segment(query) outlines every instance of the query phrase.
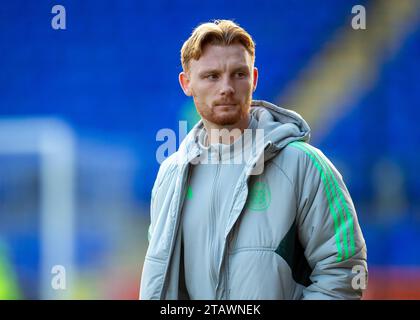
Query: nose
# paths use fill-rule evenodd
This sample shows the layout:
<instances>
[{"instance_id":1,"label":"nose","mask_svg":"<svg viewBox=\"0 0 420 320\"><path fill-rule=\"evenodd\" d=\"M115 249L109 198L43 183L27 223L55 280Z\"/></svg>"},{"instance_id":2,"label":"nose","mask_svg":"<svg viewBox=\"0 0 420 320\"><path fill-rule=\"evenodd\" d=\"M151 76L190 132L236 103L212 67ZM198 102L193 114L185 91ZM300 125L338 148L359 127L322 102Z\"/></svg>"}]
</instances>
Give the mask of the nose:
<instances>
[{"instance_id":1,"label":"nose","mask_svg":"<svg viewBox=\"0 0 420 320\"><path fill-rule=\"evenodd\" d=\"M232 84L230 79L229 78L225 78L221 83L220 94L223 96L230 95L234 93L234 88Z\"/></svg>"}]
</instances>

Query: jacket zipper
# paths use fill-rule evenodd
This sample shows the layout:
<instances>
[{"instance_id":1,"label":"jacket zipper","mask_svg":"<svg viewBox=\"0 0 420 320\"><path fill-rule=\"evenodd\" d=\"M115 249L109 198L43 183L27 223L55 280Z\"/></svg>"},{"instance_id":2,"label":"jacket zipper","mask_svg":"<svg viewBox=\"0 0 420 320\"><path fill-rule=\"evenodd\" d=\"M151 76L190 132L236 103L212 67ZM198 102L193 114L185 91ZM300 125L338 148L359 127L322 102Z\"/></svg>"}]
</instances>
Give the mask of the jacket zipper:
<instances>
[{"instance_id":1,"label":"jacket zipper","mask_svg":"<svg viewBox=\"0 0 420 320\"><path fill-rule=\"evenodd\" d=\"M219 178L220 170L220 157L217 164L215 176L213 182L211 194L212 203L211 207L210 220L210 226L211 230L210 235L210 255L213 259L211 261L210 268L211 278L215 287L217 286L216 279L216 266L218 265L217 261L217 257L214 243L218 240L215 238L216 234L215 229L216 231L216 214L218 198L218 194L217 187Z\"/></svg>"},{"instance_id":2,"label":"jacket zipper","mask_svg":"<svg viewBox=\"0 0 420 320\"><path fill-rule=\"evenodd\" d=\"M216 289L216 299L222 299L224 294L225 299L229 299L230 295L230 292L228 284L229 260L229 247L230 243L234 238L234 234L231 233L234 231L236 222L242 212L246 202L246 199L240 210L240 214L236 218L234 223L226 236L226 241L225 241L222 253L221 269L226 268L225 273L223 276L224 283L220 283L220 278L217 284ZM249 192L249 188L248 184L249 180L249 176L247 176L244 182L244 188ZM269 142L264 145L264 153L273 143ZM235 207L236 199L233 202L231 209ZM224 288L223 288L219 285L224 285ZM233 213L231 211L229 214ZM218 270L221 272L223 270ZM224 267L224 263L226 264Z\"/></svg>"},{"instance_id":3,"label":"jacket zipper","mask_svg":"<svg viewBox=\"0 0 420 320\"><path fill-rule=\"evenodd\" d=\"M225 241L222 253L221 269L225 268L225 272L223 276L224 283L220 283L221 281L217 284L216 291L216 299L223 299L223 295L226 300L230 295L228 284L228 279L229 265L228 267L229 261L229 247L230 243L234 237L232 233L235 230L234 225L226 236L226 241ZM241 211L241 213L244 207L245 203L244 201L243 207L242 205ZM247 186L248 182L248 179L246 179L245 183ZM232 208L233 208L236 201L234 201ZM220 270L221 273L224 270ZM248 188L248 186L245 187Z\"/></svg>"}]
</instances>

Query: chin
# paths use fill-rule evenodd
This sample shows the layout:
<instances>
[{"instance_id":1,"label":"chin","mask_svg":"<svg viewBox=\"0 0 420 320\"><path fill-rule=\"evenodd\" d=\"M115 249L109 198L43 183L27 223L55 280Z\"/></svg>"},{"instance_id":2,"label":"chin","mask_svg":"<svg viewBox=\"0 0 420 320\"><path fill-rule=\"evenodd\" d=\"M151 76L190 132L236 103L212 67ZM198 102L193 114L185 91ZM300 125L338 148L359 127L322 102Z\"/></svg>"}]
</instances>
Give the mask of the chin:
<instances>
[{"instance_id":1,"label":"chin","mask_svg":"<svg viewBox=\"0 0 420 320\"><path fill-rule=\"evenodd\" d=\"M207 119L210 121L218 125L225 126L233 125L237 123L241 120L242 116L240 113L236 113L234 114L214 115L212 115L211 119Z\"/></svg>"},{"instance_id":2,"label":"chin","mask_svg":"<svg viewBox=\"0 0 420 320\"><path fill-rule=\"evenodd\" d=\"M221 126L231 126L239 122L247 113L240 105L236 110L215 110L211 108L207 108L197 109L199 112L202 118L214 124Z\"/></svg>"},{"instance_id":3,"label":"chin","mask_svg":"<svg viewBox=\"0 0 420 320\"><path fill-rule=\"evenodd\" d=\"M238 121L230 119L222 119L213 121L211 121L215 124L221 126L231 126L238 122Z\"/></svg>"}]
</instances>

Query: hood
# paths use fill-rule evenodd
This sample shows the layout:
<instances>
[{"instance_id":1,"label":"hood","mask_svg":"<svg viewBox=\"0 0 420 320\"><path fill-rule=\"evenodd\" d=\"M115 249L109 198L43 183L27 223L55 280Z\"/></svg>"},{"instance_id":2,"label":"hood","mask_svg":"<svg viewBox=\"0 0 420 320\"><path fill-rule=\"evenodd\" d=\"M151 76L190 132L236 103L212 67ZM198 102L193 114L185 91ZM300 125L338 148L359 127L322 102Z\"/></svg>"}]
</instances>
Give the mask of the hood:
<instances>
[{"instance_id":1,"label":"hood","mask_svg":"<svg viewBox=\"0 0 420 320\"><path fill-rule=\"evenodd\" d=\"M264 140L272 143L276 148L281 149L292 141L301 140L308 142L310 138L310 128L304 119L297 113L291 110L285 109L263 100L254 100L251 105L250 112L256 119L258 124L258 128L264 129Z\"/></svg>"},{"instance_id":2,"label":"hood","mask_svg":"<svg viewBox=\"0 0 420 320\"><path fill-rule=\"evenodd\" d=\"M308 142L310 138L310 128L304 119L297 113L291 110L285 109L263 100L253 100L251 104L250 113L257 123L257 129L263 129L264 143L256 154L255 160L251 161L255 163L263 154L264 163L278 153L283 147L292 142L298 140ZM184 161L189 162L200 154L200 146L198 140L200 134L205 128L201 119L192 129L180 145L179 152L181 157Z\"/></svg>"}]
</instances>

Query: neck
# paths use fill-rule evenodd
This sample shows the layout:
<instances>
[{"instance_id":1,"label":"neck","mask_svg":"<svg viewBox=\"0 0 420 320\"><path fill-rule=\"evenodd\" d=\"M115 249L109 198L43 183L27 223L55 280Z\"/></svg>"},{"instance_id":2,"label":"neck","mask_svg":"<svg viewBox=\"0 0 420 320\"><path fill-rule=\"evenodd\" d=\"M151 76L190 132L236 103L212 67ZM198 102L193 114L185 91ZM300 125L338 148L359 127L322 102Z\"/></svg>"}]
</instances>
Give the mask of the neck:
<instances>
[{"instance_id":1,"label":"neck","mask_svg":"<svg viewBox=\"0 0 420 320\"><path fill-rule=\"evenodd\" d=\"M207 132L207 138L206 145L213 144L221 143L226 144L231 144L235 142L243 133L244 129L248 128L249 118L249 113L248 113L243 117L236 123L232 125L228 125L224 126L215 124L204 119L203 118L203 123L205 128Z\"/></svg>"}]
</instances>

